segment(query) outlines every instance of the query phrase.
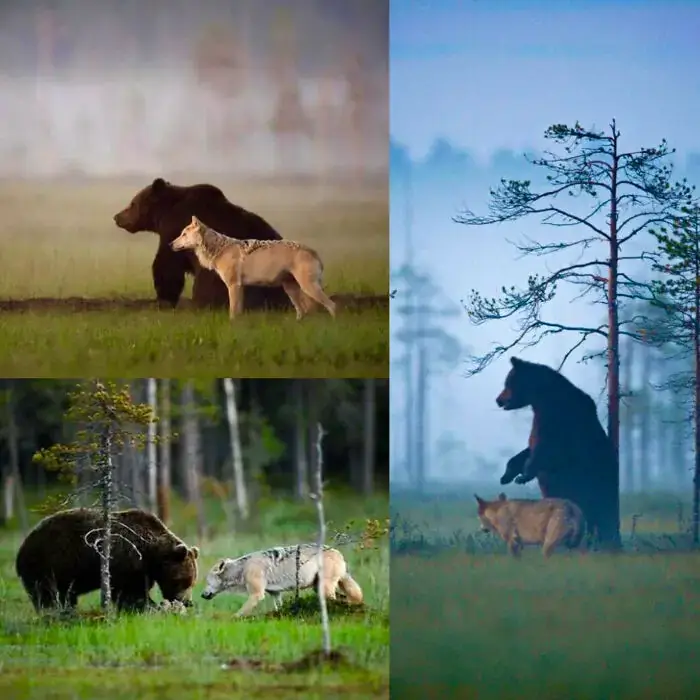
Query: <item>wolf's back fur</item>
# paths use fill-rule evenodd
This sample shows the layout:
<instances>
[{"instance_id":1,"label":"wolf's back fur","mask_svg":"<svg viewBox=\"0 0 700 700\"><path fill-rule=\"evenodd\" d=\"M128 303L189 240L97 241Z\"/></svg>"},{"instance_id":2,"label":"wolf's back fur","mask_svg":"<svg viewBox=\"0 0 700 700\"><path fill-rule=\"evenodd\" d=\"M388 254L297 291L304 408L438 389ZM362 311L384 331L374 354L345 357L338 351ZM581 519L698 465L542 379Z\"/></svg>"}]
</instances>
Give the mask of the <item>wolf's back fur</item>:
<instances>
[{"instance_id":1,"label":"wolf's back fur","mask_svg":"<svg viewBox=\"0 0 700 700\"><path fill-rule=\"evenodd\" d=\"M559 544L571 549L580 546L584 531L584 517L580 508L570 500L555 498L545 498L538 500L517 499L509 500L501 493L496 501L486 501L476 496L478 507L478 515L483 528L497 533L507 544L511 553L515 556L519 555L524 544L541 544L544 556L548 557Z\"/></svg>"}]
</instances>

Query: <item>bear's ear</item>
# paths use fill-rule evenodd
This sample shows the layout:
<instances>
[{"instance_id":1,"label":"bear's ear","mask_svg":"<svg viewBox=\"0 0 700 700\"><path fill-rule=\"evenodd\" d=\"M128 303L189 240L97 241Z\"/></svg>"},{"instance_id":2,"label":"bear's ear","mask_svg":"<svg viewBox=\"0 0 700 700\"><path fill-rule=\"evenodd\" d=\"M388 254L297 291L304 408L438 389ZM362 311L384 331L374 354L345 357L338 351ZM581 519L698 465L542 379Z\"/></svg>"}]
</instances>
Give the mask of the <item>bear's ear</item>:
<instances>
[{"instance_id":1,"label":"bear's ear","mask_svg":"<svg viewBox=\"0 0 700 700\"><path fill-rule=\"evenodd\" d=\"M511 363L513 367L516 367L523 364L523 361L518 358L514 356L510 358Z\"/></svg>"},{"instance_id":2,"label":"bear's ear","mask_svg":"<svg viewBox=\"0 0 700 700\"><path fill-rule=\"evenodd\" d=\"M160 191L165 188L167 184L165 180L160 177L155 179L154 180L152 184L152 189L155 193L156 192Z\"/></svg>"},{"instance_id":3,"label":"bear's ear","mask_svg":"<svg viewBox=\"0 0 700 700\"><path fill-rule=\"evenodd\" d=\"M200 551L198 547L194 546L190 548L190 550L194 558L194 559L198 559Z\"/></svg>"},{"instance_id":4,"label":"bear's ear","mask_svg":"<svg viewBox=\"0 0 700 700\"><path fill-rule=\"evenodd\" d=\"M507 499L506 494L502 492L501 494L500 492L498 499L501 501L506 501Z\"/></svg>"},{"instance_id":5,"label":"bear's ear","mask_svg":"<svg viewBox=\"0 0 700 700\"><path fill-rule=\"evenodd\" d=\"M172 550L172 559L175 561L183 561L187 555L189 550L186 544L182 543L178 543Z\"/></svg>"}]
</instances>

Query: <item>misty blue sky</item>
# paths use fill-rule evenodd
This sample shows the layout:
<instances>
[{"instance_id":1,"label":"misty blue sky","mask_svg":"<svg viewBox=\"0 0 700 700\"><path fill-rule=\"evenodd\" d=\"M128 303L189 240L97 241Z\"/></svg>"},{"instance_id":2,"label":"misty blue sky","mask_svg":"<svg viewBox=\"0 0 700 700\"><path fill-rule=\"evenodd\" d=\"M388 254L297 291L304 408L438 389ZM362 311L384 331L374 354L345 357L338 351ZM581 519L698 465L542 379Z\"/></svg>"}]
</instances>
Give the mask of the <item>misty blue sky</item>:
<instances>
[{"instance_id":1,"label":"misty blue sky","mask_svg":"<svg viewBox=\"0 0 700 700\"><path fill-rule=\"evenodd\" d=\"M406 260L406 174L410 166L413 264L431 274L444 293L444 302L457 308L472 288L496 296L503 284L523 285L529 273L546 271L572 258L516 260L517 253L507 241L553 234L535 218L497 227L477 228L458 225L450 220L465 206L485 214L489 188L497 185L501 177L536 180L538 169L528 165L521 154L544 148L543 132L551 123L580 123L603 130L614 116L622 133L622 149L656 146L663 137L677 150L675 175L700 185L700 132L696 124L700 106L700 43L692 29L700 25L700 2L604 2L596 0L563 3L529 0L433 0L392 0L390 47L391 83L391 252L394 271ZM466 379L460 364L431 378L431 439L450 434L486 459L502 460L503 450L514 452L526 445L530 411L505 414L494 403L510 365L504 358L476 378ZM463 314L445 324L463 344L482 352L494 342L513 339L509 322L473 327ZM545 315L551 319L600 324L605 310L574 302L566 291ZM598 400L603 412L603 368L569 363L563 372ZM572 342L570 337L516 353L526 359L557 365ZM392 368L392 413L396 422L395 445L401 453L402 376ZM462 470L458 456L449 464L431 464L432 476ZM401 355L400 343L392 342L393 360ZM392 312L393 328L399 321Z\"/></svg>"}]
</instances>

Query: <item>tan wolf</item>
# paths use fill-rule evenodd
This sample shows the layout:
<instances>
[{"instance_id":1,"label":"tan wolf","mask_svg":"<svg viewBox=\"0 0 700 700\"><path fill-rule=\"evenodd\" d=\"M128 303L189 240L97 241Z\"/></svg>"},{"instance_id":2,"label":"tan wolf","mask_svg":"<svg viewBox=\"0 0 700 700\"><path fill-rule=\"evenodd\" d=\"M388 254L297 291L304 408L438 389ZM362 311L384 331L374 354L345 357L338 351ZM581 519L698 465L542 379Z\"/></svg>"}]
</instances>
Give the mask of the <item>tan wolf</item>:
<instances>
[{"instance_id":1,"label":"tan wolf","mask_svg":"<svg viewBox=\"0 0 700 700\"><path fill-rule=\"evenodd\" d=\"M235 559L226 558L217 562L208 573L202 597L208 600L225 591L248 593L248 599L236 614L237 618L248 614L264 599L266 592L272 596L275 609L279 609L282 591L310 588L317 583L319 572L318 545L314 544L300 544L272 548L247 554ZM360 604L364 601L361 588L348 572L346 561L338 550L324 546L323 555L323 587L326 598L335 599L339 587L349 603Z\"/></svg>"},{"instance_id":2,"label":"tan wolf","mask_svg":"<svg viewBox=\"0 0 700 700\"><path fill-rule=\"evenodd\" d=\"M514 499L509 501L502 492L496 501L485 501L475 494L478 506L478 515L483 531L495 532L506 542L512 555L518 557L524 544L542 544L542 550L545 557L549 557L556 546L563 545L571 549L580 545L584 532L584 518L581 509L573 502L565 499L545 498L538 500Z\"/></svg>"},{"instance_id":3,"label":"tan wolf","mask_svg":"<svg viewBox=\"0 0 700 700\"><path fill-rule=\"evenodd\" d=\"M173 250L193 250L202 267L215 271L226 285L229 293L229 314L231 319L240 314L243 307L243 290L246 285L263 286L282 286L295 308L297 319L301 319L309 305L306 296L321 304L335 318L336 305L322 290L323 263L316 251L298 242L287 240L237 240L219 233L202 222L195 215L192 220L171 244Z\"/></svg>"}]
</instances>

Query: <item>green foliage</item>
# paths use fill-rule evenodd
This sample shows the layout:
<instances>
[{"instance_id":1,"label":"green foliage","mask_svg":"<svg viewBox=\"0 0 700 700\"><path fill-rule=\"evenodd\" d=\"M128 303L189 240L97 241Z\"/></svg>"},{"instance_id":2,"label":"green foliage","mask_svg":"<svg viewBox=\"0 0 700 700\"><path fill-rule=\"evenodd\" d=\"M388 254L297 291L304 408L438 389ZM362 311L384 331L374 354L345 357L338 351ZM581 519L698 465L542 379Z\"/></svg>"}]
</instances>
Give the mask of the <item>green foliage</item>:
<instances>
[{"instance_id":1,"label":"green foliage","mask_svg":"<svg viewBox=\"0 0 700 700\"><path fill-rule=\"evenodd\" d=\"M141 404L133 402L128 386L120 386L115 383L95 381L91 385L79 384L68 394L68 406L65 412L65 419L75 425L74 440L68 443L57 443L48 448L38 450L33 457L33 461L49 471L57 473L59 480L74 486L78 481L80 469L98 473L102 467L102 439L105 429L109 430L112 447L118 450L130 443L137 449L143 449L147 437L142 427L158 420L149 404ZM45 508L54 509L58 503L65 503L65 497L52 497L43 504Z\"/></svg>"}]
</instances>

